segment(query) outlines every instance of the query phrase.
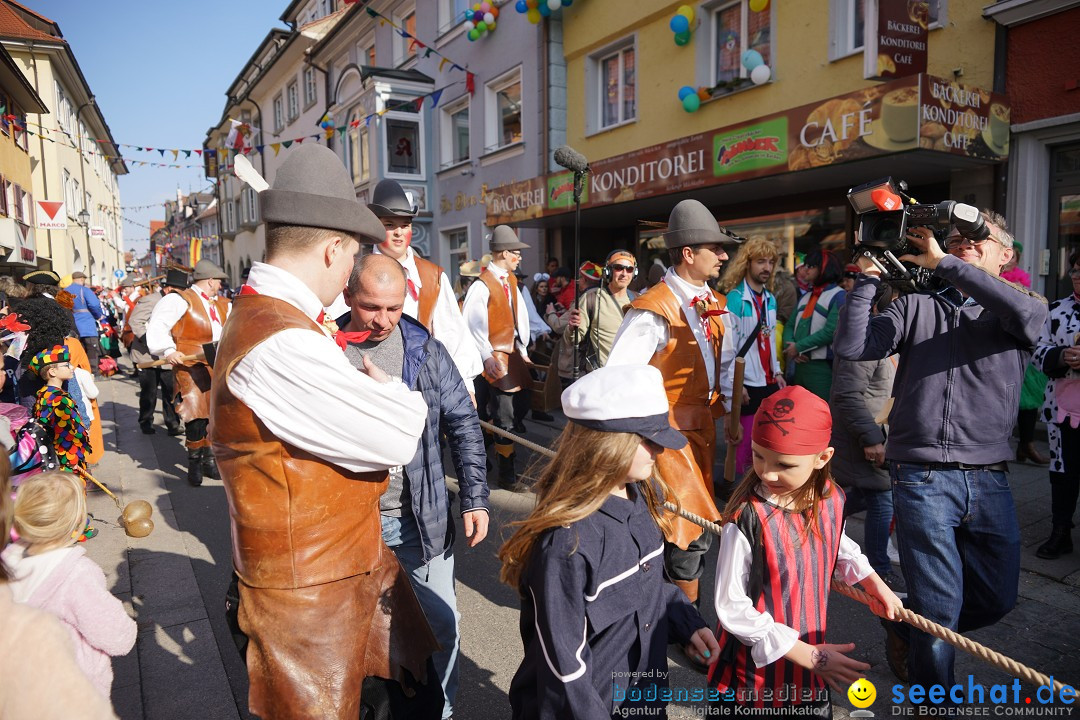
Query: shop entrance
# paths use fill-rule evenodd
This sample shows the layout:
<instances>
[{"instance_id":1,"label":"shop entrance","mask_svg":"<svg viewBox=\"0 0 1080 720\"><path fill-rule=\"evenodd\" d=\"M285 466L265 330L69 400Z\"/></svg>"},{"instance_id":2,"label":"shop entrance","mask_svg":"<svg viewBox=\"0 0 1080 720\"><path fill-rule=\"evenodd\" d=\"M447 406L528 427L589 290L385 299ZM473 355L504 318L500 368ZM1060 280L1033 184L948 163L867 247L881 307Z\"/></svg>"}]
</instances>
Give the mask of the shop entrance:
<instances>
[{"instance_id":1,"label":"shop entrance","mask_svg":"<svg viewBox=\"0 0 1080 720\"><path fill-rule=\"evenodd\" d=\"M1068 259L1071 253L1080 249L1080 144L1057 148L1052 152L1051 165L1052 170L1049 215L1049 231L1050 265L1046 285L1047 298L1052 301L1072 293L1072 285L1068 275L1069 267Z\"/></svg>"}]
</instances>

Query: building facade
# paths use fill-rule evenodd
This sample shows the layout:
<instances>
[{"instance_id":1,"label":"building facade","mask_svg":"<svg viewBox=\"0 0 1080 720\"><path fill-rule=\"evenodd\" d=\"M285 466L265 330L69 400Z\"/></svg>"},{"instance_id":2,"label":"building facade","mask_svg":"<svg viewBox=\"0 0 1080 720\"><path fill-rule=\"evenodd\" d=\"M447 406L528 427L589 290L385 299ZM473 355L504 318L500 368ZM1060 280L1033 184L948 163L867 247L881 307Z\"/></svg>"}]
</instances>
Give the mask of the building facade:
<instances>
[{"instance_id":1,"label":"building facade","mask_svg":"<svg viewBox=\"0 0 1080 720\"><path fill-rule=\"evenodd\" d=\"M32 186L36 267L52 269L63 277L77 270L86 273L91 284L113 285L124 272L121 204L118 177L128 171L75 57L55 22L14 2L0 1L0 41L19 67L28 82L51 110L48 114L29 112L21 121L29 134L27 149L32 161Z\"/></svg>"},{"instance_id":2,"label":"building facade","mask_svg":"<svg viewBox=\"0 0 1080 720\"><path fill-rule=\"evenodd\" d=\"M36 245L31 193L32 179L29 139L25 126L20 125L29 111L43 116L48 113L48 109L5 49L0 45L0 103L5 107L5 114L15 115L15 121L0 117L0 270L7 274L16 273L37 267Z\"/></svg>"}]
</instances>

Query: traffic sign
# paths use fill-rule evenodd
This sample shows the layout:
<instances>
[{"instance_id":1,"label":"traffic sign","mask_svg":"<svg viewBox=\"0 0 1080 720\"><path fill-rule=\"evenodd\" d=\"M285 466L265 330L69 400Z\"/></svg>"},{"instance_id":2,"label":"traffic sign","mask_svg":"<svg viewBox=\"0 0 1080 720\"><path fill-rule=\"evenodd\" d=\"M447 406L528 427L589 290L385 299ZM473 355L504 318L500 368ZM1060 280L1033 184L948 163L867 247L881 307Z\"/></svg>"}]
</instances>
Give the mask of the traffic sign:
<instances>
[{"instance_id":1,"label":"traffic sign","mask_svg":"<svg viewBox=\"0 0 1080 720\"><path fill-rule=\"evenodd\" d=\"M114 270L114 277L118 280L122 280L126 274L123 270L119 269L115 269L117 270Z\"/></svg>"}]
</instances>

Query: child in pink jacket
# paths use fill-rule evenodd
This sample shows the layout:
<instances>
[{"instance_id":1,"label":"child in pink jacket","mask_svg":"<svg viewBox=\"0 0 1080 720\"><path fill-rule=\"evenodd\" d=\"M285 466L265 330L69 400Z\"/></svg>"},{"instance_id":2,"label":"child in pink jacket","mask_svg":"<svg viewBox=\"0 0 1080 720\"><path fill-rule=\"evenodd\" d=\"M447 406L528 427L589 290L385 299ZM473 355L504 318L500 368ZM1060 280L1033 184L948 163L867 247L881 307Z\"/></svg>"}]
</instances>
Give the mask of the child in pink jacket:
<instances>
[{"instance_id":1,"label":"child in pink jacket","mask_svg":"<svg viewBox=\"0 0 1080 720\"><path fill-rule=\"evenodd\" d=\"M20 539L3 550L2 559L13 578L9 584L14 600L53 613L66 625L73 639L78 664L107 699L110 695L113 676L110 656L126 655L133 647L137 632L137 625L127 614L121 602L107 590L103 570L75 542L86 523L87 511L81 480L67 472L48 472L28 479L18 489L15 504L15 529Z\"/></svg>"}]
</instances>

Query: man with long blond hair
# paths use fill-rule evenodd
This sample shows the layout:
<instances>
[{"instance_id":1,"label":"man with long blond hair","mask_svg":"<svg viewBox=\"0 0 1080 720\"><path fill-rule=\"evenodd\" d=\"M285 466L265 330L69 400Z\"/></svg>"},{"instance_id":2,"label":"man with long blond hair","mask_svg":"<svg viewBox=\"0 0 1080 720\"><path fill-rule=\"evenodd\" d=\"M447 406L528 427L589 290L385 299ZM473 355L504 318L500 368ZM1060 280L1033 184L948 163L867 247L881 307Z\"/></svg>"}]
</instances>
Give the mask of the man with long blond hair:
<instances>
[{"instance_id":1,"label":"man with long blond hair","mask_svg":"<svg viewBox=\"0 0 1080 720\"><path fill-rule=\"evenodd\" d=\"M726 293L727 313L722 318L725 328L721 373L721 388L729 410L733 391L735 363L734 358L742 356L745 360L741 416L742 442L738 445L736 475L751 464L752 456L750 438L753 418L761 401L785 385L776 349L777 303L771 288L779 254L775 244L761 235L749 239L726 270L720 284L720 291Z\"/></svg>"}]
</instances>

